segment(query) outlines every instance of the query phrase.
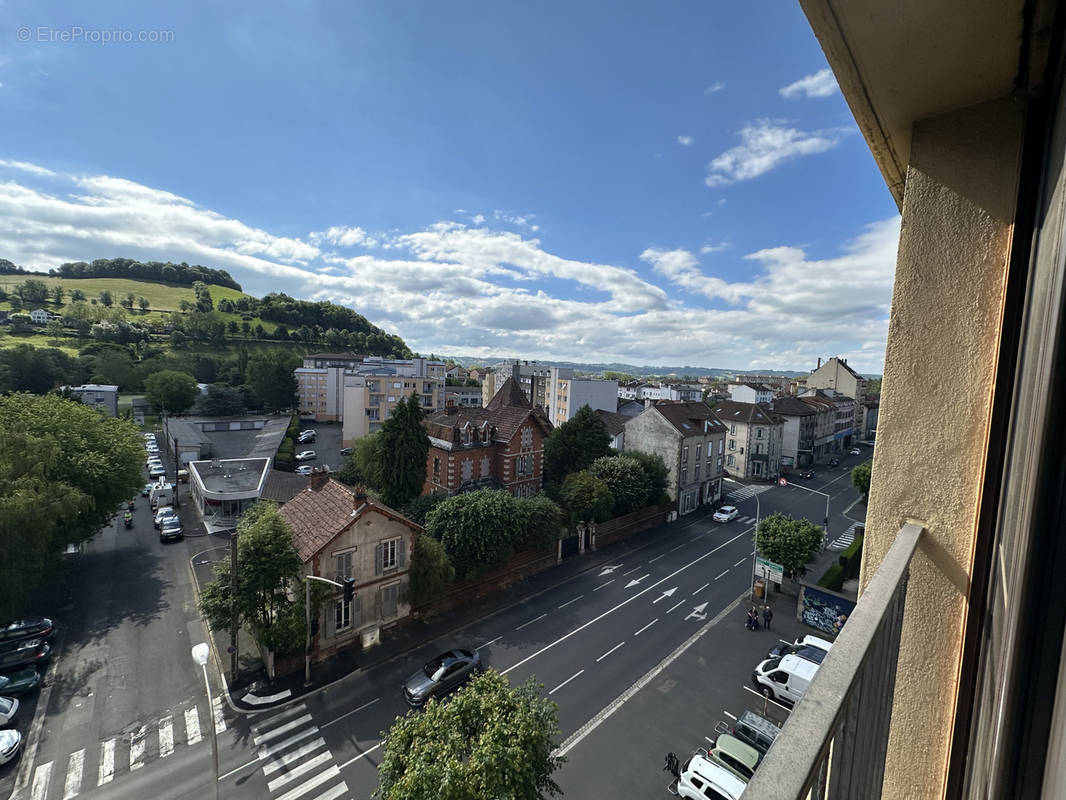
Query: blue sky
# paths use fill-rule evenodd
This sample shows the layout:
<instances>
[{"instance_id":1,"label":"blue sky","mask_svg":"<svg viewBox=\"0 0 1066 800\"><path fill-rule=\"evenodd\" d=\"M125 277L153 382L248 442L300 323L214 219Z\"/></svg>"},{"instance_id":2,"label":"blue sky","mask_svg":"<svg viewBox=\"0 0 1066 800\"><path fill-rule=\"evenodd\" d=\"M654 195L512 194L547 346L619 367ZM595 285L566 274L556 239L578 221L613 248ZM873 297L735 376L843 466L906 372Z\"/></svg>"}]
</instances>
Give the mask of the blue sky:
<instances>
[{"instance_id":1,"label":"blue sky","mask_svg":"<svg viewBox=\"0 0 1066 800\"><path fill-rule=\"evenodd\" d=\"M0 10L0 109L5 120L0 155L0 256L37 270L68 261L120 256L199 263L229 270L253 295L274 291L345 303L426 353L745 368L812 369L818 356L843 355L860 371L881 372L899 223L897 211L796 2L531 3L383 2L372 3L174 4L7 2Z\"/></svg>"}]
</instances>

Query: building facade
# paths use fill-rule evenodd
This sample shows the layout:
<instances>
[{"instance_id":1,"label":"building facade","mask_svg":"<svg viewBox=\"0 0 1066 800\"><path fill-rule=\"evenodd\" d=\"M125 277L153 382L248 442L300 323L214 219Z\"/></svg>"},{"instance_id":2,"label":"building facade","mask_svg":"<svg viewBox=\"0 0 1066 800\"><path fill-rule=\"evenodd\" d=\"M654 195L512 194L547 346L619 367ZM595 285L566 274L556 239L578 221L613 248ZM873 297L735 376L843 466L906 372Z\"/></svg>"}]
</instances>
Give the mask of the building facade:
<instances>
[{"instance_id":1,"label":"building facade","mask_svg":"<svg viewBox=\"0 0 1066 800\"><path fill-rule=\"evenodd\" d=\"M775 415L768 407L752 403L745 403L729 400L714 404L712 408L715 414L727 428L725 451L725 470L731 476L746 480L769 480L779 477L783 444L783 420Z\"/></svg>"},{"instance_id":2,"label":"building facade","mask_svg":"<svg viewBox=\"0 0 1066 800\"><path fill-rule=\"evenodd\" d=\"M584 405L588 405L594 410L614 411L617 407L618 393L618 382L613 380L603 380L573 377L573 370L551 367L545 388L545 409L552 424L558 426L567 421Z\"/></svg>"},{"instance_id":3,"label":"building facade","mask_svg":"<svg viewBox=\"0 0 1066 800\"><path fill-rule=\"evenodd\" d=\"M768 404L773 402L775 392L773 386L751 382L731 382L727 386L731 399L739 402Z\"/></svg>"},{"instance_id":4,"label":"building facade","mask_svg":"<svg viewBox=\"0 0 1066 800\"><path fill-rule=\"evenodd\" d=\"M69 391L80 399L82 403L86 404L111 417L118 417L118 385L85 384L80 386L69 387Z\"/></svg>"},{"instance_id":5,"label":"building facade","mask_svg":"<svg viewBox=\"0 0 1066 800\"><path fill-rule=\"evenodd\" d=\"M353 432L363 428L370 432L377 430L399 400L417 390L422 397L423 409L433 412L442 406L446 367L444 363L423 358L403 359L389 359L351 354L335 354L321 353L304 358L304 366L295 370L298 387L298 405L300 416L322 422L345 421L349 413L363 414L367 419L353 420L352 436L344 435L346 442L360 437ZM344 398L347 385L366 387L365 404ZM351 376L362 376L367 382L348 382Z\"/></svg>"},{"instance_id":6,"label":"building facade","mask_svg":"<svg viewBox=\"0 0 1066 800\"><path fill-rule=\"evenodd\" d=\"M807 389L819 389L828 390L855 400L851 428L854 433L862 432L864 411L862 403L866 395L866 379L847 365L847 360L834 356L822 363L820 358L818 367L802 380L802 385Z\"/></svg>"}]
</instances>

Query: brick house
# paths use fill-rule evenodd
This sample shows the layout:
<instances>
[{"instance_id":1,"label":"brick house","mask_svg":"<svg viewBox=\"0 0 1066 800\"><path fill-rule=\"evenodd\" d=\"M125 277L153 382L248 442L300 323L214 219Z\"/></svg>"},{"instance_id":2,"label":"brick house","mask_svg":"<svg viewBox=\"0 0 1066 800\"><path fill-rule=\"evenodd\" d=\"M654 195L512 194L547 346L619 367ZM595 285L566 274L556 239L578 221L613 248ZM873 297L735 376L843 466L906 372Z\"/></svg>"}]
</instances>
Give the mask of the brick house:
<instances>
[{"instance_id":1,"label":"brick house","mask_svg":"<svg viewBox=\"0 0 1066 800\"><path fill-rule=\"evenodd\" d=\"M509 377L485 408L464 408L453 405L423 420L430 442L423 494L454 494L484 488L502 489L518 497L534 496L542 489L543 443L553 427L541 409L533 407L518 382Z\"/></svg>"},{"instance_id":2,"label":"brick house","mask_svg":"<svg viewBox=\"0 0 1066 800\"><path fill-rule=\"evenodd\" d=\"M324 658L347 646L359 643L365 647L376 643L382 630L391 627L410 614L408 567L415 539L424 529L388 507L369 499L362 490L350 488L330 478L327 471L313 471L309 486L283 505L279 513L292 529L295 546L304 565L304 574L323 577L340 582L349 576L355 579L354 601L344 602L340 588L319 608L319 629L312 642L315 660Z\"/></svg>"}]
</instances>

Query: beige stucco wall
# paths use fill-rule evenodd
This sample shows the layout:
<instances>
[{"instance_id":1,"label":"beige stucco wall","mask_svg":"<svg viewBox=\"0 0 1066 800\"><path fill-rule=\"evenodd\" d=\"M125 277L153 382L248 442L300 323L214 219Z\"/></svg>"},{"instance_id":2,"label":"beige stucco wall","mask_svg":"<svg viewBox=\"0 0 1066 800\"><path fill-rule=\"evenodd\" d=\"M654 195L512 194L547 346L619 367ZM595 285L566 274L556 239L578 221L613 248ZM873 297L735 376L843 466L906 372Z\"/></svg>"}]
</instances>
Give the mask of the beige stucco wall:
<instances>
[{"instance_id":1,"label":"beige stucco wall","mask_svg":"<svg viewBox=\"0 0 1066 800\"><path fill-rule=\"evenodd\" d=\"M1022 131L1022 108L1011 100L1001 100L930 119L915 124L903 206L903 220L890 322L861 581L866 585L905 520L916 520L928 529L924 545L913 559L905 612L883 798L942 798L949 748L974 537L988 438L988 425L1001 326L1001 312L1016 195Z\"/></svg>"}]
</instances>

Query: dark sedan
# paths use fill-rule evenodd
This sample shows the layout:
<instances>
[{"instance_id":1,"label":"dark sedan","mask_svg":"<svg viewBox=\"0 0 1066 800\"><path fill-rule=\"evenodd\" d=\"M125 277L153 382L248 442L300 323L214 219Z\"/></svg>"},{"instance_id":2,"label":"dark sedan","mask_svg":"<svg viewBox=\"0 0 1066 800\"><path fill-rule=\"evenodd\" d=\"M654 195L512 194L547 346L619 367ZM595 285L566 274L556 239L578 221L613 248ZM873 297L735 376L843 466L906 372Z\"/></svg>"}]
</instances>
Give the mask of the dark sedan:
<instances>
[{"instance_id":1,"label":"dark sedan","mask_svg":"<svg viewBox=\"0 0 1066 800\"><path fill-rule=\"evenodd\" d=\"M827 463L829 467L835 467L839 465L839 459L833 458L831 458Z\"/></svg>"},{"instance_id":2,"label":"dark sedan","mask_svg":"<svg viewBox=\"0 0 1066 800\"><path fill-rule=\"evenodd\" d=\"M482 671L480 656L475 652L463 649L456 649L447 651L429 661L409 678L404 686L403 692L405 700L413 707L421 707L431 696L441 696L460 686L471 677Z\"/></svg>"},{"instance_id":3,"label":"dark sedan","mask_svg":"<svg viewBox=\"0 0 1066 800\"><path fill-rule=\"evenodd\" d=\"M815 475L814 471L810 470L806 470L799 473L799 477L805 479L814 479Z\"/></svg>"},{"instance_id":4,"label":"dark sedan","mask_svg":"<svg viewBox=\"0 0 1066 800\"><path fill-rule=\"evenodd\" d=\"M0 675L0 695L17 695L29 692L38 688L40 683L40 675L36 669L32 667L10 672Z\"/></svg>"}]
</instances>

